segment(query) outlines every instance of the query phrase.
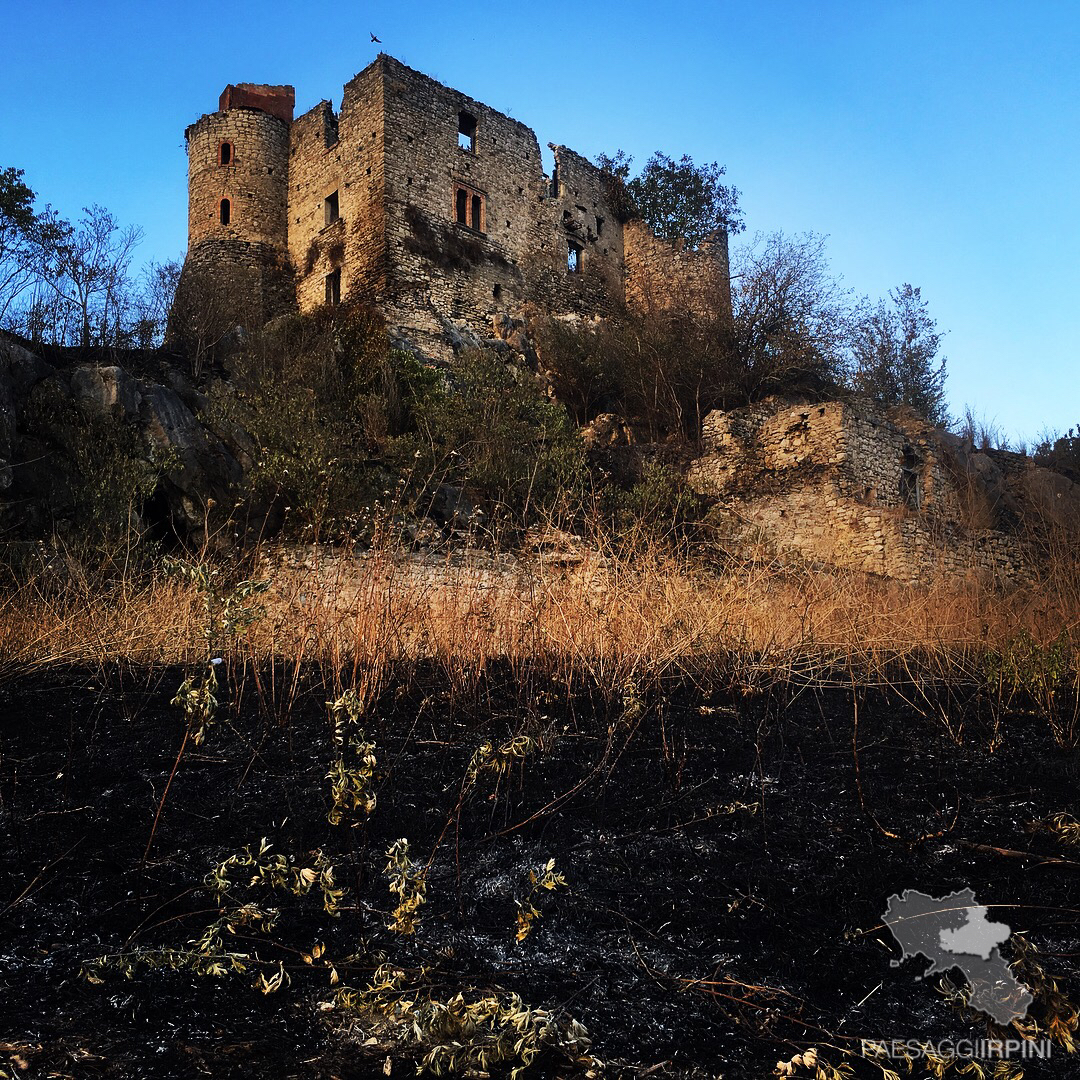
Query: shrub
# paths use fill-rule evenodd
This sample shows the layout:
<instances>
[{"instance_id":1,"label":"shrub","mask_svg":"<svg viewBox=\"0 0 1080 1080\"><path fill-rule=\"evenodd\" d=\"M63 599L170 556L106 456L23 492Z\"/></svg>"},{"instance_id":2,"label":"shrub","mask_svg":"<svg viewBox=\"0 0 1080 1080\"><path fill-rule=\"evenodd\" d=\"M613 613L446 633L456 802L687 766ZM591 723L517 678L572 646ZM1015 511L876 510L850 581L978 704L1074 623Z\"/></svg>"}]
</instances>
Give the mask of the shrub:
<instances>
[{"instance_id":1,"label":"shrub","mask_svg":"<svg viewBox=\"0 0 1080 1080\"><path fill-rule=\"evenodd\" d=\"M617 318L581 330L553 319L539 329L540 350L557 398L565 402L579 422L586 422L601 412L614 411L655 439L676 435L696 439L703 416L714 407L729 407L740 399L740 369L731 347L730 329L724 320L672 315L640 315L626 311Z\"/></svg>"},{"instance_id":2,"label":"shrub","mask_svg":"<svg viewBox=\"0 0 1080 1080\"><path fill-rule=\"evenodd\" d=\"M604 522L621 546L632 549L644 542L667 542L679 539L702 518L705 501L687 487L683 475L670 466L648 461L644 467L641 480L625 491L613 486L605 488L601 500Z\"/></svg>"},{"instance_id":3,"label":"shrub","mask_svg":"<svg viewBox=\"0 0 1080 1080\"><path fill-rule=\"evenodd\" d=\"M304 315L282 317L251 338L232 360L231 385L218 384L215 389L218 411L249 432L257 448L250 483L258 499L287 508L286 527L290 533L319 536L363 533L370 516L367 512L397 481L381 455L394 438L416 427L411 411L418 394L425 394L435 380L412 355L389 349L382 320L373 310L356 303Z\"/></svg>"},{"instance_id":4,"label":"shrub","mask_svg":"<svg viewBox=\"0 0 1080 1080\"><path fill-rule=\"evenodd\" d=\"M397 442L398 468L403 471L411 460L414 475L424 481L429 492L440 483L456 484L490 516L496 533L505 526L516 528L581 491L584 459L580 441L563 407L547 399L534 377L511 368L495 357L480 351L464 354L451 363L440 380L410 387L415 392L410 404L417 431Z\"/></svg>"}]
</instances>

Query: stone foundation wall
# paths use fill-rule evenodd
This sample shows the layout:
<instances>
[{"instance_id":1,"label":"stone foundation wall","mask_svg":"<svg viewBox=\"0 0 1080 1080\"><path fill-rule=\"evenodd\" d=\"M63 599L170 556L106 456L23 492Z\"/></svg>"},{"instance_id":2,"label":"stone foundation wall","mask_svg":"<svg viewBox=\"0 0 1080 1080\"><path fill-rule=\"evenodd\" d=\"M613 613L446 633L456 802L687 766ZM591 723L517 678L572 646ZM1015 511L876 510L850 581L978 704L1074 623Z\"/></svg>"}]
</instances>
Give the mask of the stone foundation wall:
<instances>
[{"instance_id":1,"label":"stone foundation wall","mask_svg":"<svg viewBox=\"0 0 1080 1080\"><path fill-rule=\"evenodd\" d=\"M969 534L946 522L929 519L913 511L860 505L845 498L831 482L794 491L737 499L725 505L729 540L736 548L762 547L772 556L797 556L800 560L880 575L911 584L926 583L942 577L961 578L973 572L1008 581L1023 580L1028 573L1026 550L1014 537L988 529Z\"/></svg>"},{"instance_id":2,"label":"stone foundation wall","mask_svg":"<svg viewBox=\"0 0 1080 1080\"><path fill-rule=\"evenodd\" d=\"M185 261L169 321L167 336L170 340L196 341L201 346L212 346L235 327L258 328L275 315L295 307L295 282L287 259L276 245L253 243L230 236L205 241L189 253Z\"/></svg>"},{"instance_id":3,"label":"stone foundation wall","mask_svg":"<svg viewBox=\"0 0 1080 1080\"><path fill-rule=\"evenodd\" d=\"M720 499L715 515L726 524L730 540L738 546L764 546L769 552L914 582L975 571L1017 581L1027 573L1028 554L1023 543L1005 530L984 527L963 512L965 495L958 480L956 461L950 469L942 434L906 410L886 410L862 399L806 405L775 401L707 416L703 428L704 455L692 464L688 480L697 491Z\"/></svg>"}]
</instances>

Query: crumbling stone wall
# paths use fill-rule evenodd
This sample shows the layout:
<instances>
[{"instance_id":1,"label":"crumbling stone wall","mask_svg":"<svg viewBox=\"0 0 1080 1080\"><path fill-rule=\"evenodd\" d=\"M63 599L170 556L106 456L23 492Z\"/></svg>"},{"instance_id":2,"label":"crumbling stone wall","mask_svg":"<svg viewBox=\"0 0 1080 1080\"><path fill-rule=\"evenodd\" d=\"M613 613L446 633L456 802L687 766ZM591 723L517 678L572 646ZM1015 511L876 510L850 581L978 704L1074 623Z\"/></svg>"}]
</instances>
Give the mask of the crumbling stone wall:
<instances>
[{"instance_id":1,"label":"crumbling stone wall","mask_svg":"<svg viewBox=\"0 0 1080 1080\"><path fill-rule=\"evenodd\" d=\"M259 244L275 248L295 281L294 301L303 311L353 294L380 305L393 331L437 355L449 351L456 327L489 335L494 317L531 307L555 314L608 315L628 302L701 308L701 298L728 295L726 242L692 253L654 239L640 222L626 230L609 203L600 170L574 151L553 144L555 175L546 176L536 135L525 125L382 54L345 86L340 116L325 101L293 121L291 88L246 85L226 87L219 110L188 128L190 168L190 260L206 264L218 250L241 262L243 248L220 245L223 239L251 244L251 275L260 274L269 261ZM220 213L221 199L230 198L231 216L226 224ZM224 142L232 148L227 162L220 157Z\"/></svg>"},{"instance_id":2,"label":"crumbling stone wall","mask_svg":"<svg viewBox=\"0 0 1080 1080\"><path fill-rule=\"evenodd\" d=\"M951 450L947 438L906 409L887 410L864 399L806 405L773 400L727 413L712 412L703 424L704 455L691 465L690 484L699 492L719 498L714 515L733 543L761 545L774 554L795 554L807 560L874 573L909 582L925 581L937 574L962 574L974 570L1010 580L1026 575L1028 557L1024 544L996 516L977 521L970 515L963 471Z\"/></svg>"},{"instance_id":3,"label":"crumbling stone wall","mask_svg":"<svg viewBox=\"0 0 1080 1080\"><path fill-rule=\"evenodd\" d=\"M645 314L679 312L690 312L713 318L732 318L728 242L727 234L721 234L697 249L687 248L683 240L671 241L655 237L641 220L627 222L623 230L625 250L625 286L627 303Z\"/></svg>"}]
</instances>

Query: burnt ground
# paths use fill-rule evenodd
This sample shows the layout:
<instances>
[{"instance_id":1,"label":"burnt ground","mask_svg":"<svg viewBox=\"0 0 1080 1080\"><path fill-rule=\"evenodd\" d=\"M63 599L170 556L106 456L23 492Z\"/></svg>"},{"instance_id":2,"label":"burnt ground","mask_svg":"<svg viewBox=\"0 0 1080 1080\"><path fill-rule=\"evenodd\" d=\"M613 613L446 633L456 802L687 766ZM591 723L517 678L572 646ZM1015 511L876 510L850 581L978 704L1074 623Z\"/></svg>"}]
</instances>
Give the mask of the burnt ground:
<instances>
[{"instance_id":1,"label":"burnt ground","mask_svg":"<svg viewBox=\"0 0 1080 1080\"><path fill-rule=\"evenodd\" d=\"M326 969L300 955L319 941L350 986L365 987L380 957L399 965L426 991L446 999L462 988L515 990L528 1003L571 1014L587 1027L608 1075L759 1077L811 1045L834 1065L849 1061L856 1076L881 1077L877 1067L843 1055L861 1039L953 1039L993 1034L986 1018L949 1003L916 959L891 968L901 952L881 922L889 895L912 887L938 896L968 886L1014 934L1003 950L1013 960L1020 933L1069 1000L1080 999L1080 851L1030 823L1077 808L1080 757L1055 745L1045 719L1019 711L1002 717L996 750L990 712L976 695L939 702L959 738L906 703L902 692L858 690L858 770L853 753L853 691L836 689L711 696L687 683L611 703L583 688L526 687L492 670L467 691L415 676L374 705L369 733L376 743L378 805L359 828L326 823L331 733L322 686L302 687L286 709L269 673L223 689L219 720L202 746L186 748L146 861L143 856L159 799L182 738L182 718L170 702L184 672L46 670L0 686L0 1076L213 1077L350 1077L413 1074L421 1050L364 1041L369 1029L344 1030L342 1012L317 1007L330 999ZM99 985L79 977L82 966L101 954L184 945L218 913L202 881L211 865L263 837L304 866L319 847L332 859L345 892L341 916L327 918L316 899L281 896L282 918L265 940L242 933L237 943L276 971L281 960L293 982L274 995L259 994L247 974L217 978L170 970L104 971ZM386 928L385 849L403 835L428 871L428 900L415 938L399 938ZM484 772L456 813L469 760L478 744L525 733L540 744L501 778ZM542 897L542 917L524 943L514 942L516 903L528 894L527 873L552 857L570 886ZM1080 1076L1076 1061L1057 1045L1052 1060L1024 1062L1026 1076ZM573 1066L550 1058L526 1075L582 1075ZM1044 1023L1055 1007L1040 988L1030 1015Z\"/></svg>"}]
</instances>

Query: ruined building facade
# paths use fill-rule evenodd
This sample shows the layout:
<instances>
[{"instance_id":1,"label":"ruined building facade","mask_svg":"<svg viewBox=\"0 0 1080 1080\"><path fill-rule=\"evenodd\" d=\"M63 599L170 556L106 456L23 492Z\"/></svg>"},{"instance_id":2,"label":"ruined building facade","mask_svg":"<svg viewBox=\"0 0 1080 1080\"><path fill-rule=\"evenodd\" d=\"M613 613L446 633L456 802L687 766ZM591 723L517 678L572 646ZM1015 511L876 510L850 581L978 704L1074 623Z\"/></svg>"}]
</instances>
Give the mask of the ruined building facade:
<instances>
[{"instance_id":1,"label":"ruined building facade","mask_svg":"<svg viewBox=\"0 0 1080 1080\"><path fill-rule=\"evenodd\" d=\"M929 582L940 575L953 580L974 571L1012 582L1030 577L1032 549L1020 537L1033 536L1048 527L1075 529L1080 521L1080 486L1018 454L976 450L962 439L934 427L905 406L887 407L863 397L838 401L797 404L777 398L705 417L702 434L703 455L690 466L689 486L715 501L710 520L729 547L781 559L793 556L802 561L867 572L909 583Z\"/></svg>"},{"instance_id":2,"label":"ruined building facade","mask_svg":"<svg viewBox=\"0 0 1080 1080\"><path fill-rule=\"evenodd\" d=\"M490 327L493 316L529 305L552 314L607 315L627 304L643 309L731 311L726 235L696 251L655 238L641 222L621 222L612 206L600 170L572 150L554 145L555 175L546 176L536 135L519 122L384 55L347 83L339 113L326 100L295 119L293 87L244 84L226 87L217 110L186 129L189 164L189 248L184 277L202 276L215 289L232 289L263 318L293 305L304 311L354 295L376 303L400 335L434 353L446 352L449 326Z\"/></svg>"}]
</instances>

